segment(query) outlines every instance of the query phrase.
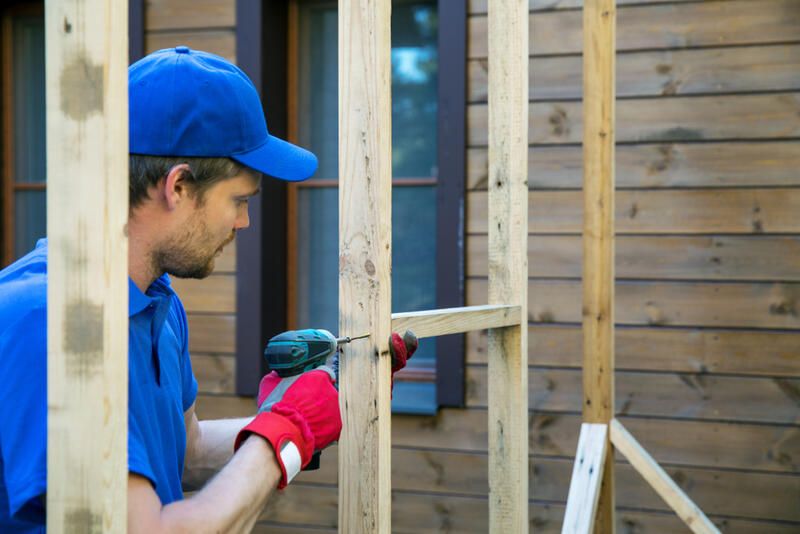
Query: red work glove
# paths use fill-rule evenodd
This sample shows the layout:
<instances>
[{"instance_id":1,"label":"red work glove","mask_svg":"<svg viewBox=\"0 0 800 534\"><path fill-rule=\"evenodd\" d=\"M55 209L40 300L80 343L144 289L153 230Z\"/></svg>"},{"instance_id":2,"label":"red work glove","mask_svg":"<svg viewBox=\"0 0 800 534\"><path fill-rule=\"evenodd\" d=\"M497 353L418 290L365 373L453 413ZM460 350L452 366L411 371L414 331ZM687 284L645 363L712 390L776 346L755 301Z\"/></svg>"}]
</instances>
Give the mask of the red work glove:
<instances>
[{"instance_id":1,"label":"red work glove","mask_svg":"<svg viewBox=\"0 0 800 534\"><path fill-rule=\"evenodd\" d=\"M259 387L258 401L260 407L257 417L241 430L235 441L236 450L250 433L255 433L270 441L283 474L278 488L282 489L309 463L315 450L321 450L338 439L342 425L339 410L338 393L334 387L331 374L325 370L317 369L292 377L281 379L274 371L263 378Z\"/></svg>"},{"instance_id":2,"label":"red work glove","mask_svg":"<svg viewBox=\"0 0 800 534\"><path fill-rule=\"evenodd\" d=\"M392 361L391 375L392 379L392 390L394 374L406 366L408 359L410 359L418 347L418 339L412 331L407 330L401 339L398 333L392 333L389 344Z\"/></svg>"}]
</instances>

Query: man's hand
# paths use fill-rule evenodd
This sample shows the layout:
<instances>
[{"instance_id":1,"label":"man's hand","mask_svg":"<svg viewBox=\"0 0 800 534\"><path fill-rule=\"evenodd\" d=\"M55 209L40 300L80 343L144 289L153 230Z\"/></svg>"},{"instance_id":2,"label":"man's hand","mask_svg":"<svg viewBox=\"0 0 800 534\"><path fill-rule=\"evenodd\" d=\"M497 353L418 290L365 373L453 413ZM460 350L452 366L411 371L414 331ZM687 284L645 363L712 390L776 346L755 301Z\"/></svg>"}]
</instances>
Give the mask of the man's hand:
<instances>
[{"instance_id":1,"label":"man's hand","mask_svg":"<svg viewBox=\"0 0 800 534\"><path fill-rule=\"evenodd\" d=\"M392 390L393 388L393 382L394 374L405 367L408 361L412 356L418 347L419 342L415 334L411 331L407 330L401 339L398 333L392 333L390 339L390 351L392 359Z\"/></svg>"},{"instance_id":2,"label":"man's hand","mask_svg":"<svg viewBox=\"0 0 800 534\"><path fill-rule=\"evenodd\" d=\"M260 434L273 446L282 474L279 489L284 488L311 459L314 451L323 449L338 439L342 425L339 411L338 396L331 375L325 370L312 370L297 376L281 379L274 371L263 378L259 387L259 412L255 419L240 432L236 440L235 449L252 433Z\"/></svg>"}]
</instances>

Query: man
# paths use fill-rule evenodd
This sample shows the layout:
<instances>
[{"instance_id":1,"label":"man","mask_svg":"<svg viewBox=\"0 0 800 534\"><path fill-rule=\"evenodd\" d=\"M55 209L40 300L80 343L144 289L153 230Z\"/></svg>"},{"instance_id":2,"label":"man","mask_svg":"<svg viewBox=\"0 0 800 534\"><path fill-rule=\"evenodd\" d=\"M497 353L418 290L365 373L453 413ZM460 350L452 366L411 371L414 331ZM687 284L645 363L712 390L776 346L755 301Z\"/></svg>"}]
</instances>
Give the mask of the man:
<instances>
[{"instance_id":1,"label":"man","mask_svg":"<svg viewBox=\"0 0 800 534\"><path fill-rule=\"evenodd\" d=\"M212 272L215 258L240 230L249 227L247 200L259 191L259 172L290 181L307 179L317 168L315 155L268 134L258 94L244 73L221 57L180 47L157 52L132 65L129 71L130 111L129 310L129 343L128 530L132 533L249 531L274 490L285 486L309 462L314 450L321 450L337 439L341 428L336 388L328 371L308 371L286 388L274 372L261 381L258 404L270 395L270 411L262 411L253 419L199 421L194 411L197 386L189 359L186 314L167 276L203 278ZM35 250L0 273L0 532L44 532L45 519L46 469L46 240L41 240ZM411 353L395 334L391 343L400 368ZM182 486L203 488L190 498L183 499Z\"/></svg>"}]
</instances>

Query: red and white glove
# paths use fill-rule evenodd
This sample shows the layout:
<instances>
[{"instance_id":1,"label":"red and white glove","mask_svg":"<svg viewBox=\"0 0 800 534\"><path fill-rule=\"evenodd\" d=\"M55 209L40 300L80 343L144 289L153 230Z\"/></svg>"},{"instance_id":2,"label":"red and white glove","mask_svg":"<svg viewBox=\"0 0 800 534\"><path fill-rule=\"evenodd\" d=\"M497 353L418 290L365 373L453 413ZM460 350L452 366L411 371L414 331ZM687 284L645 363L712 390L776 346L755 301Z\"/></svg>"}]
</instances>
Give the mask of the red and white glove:
<instances>
[{"instance_id":1,"label":"red and white glove","mask_svg":"<svg viewBox=\"0 0 800 534\"><path fill-rule=\"evenodd\" d=\"M258 434L269 441L275 452L282 474L278 488L283 489L310 461L314 451L323 449L339 438L342 426L337 392L330 372L321 368L283 379L274 371L265 376L260 383L258 396L259 412L255 418L239 432L235 442L235 451L251 433Z\"/></svg>"},{"instance_id":2,"label":"red and white glove","mask_svg":"<svg viewBox=\"0 0 800 534\"><path fill-rule=\"evenodd\" d=\"M405 367L408 361L417 349L419 343L418 339L412 331L407 330L402 338L398 333L392 333L390 340L390 351L392 359L391 377L392 381L391 385L393 390L393 382L394 374Z\"/></svg>"}]
</instances>

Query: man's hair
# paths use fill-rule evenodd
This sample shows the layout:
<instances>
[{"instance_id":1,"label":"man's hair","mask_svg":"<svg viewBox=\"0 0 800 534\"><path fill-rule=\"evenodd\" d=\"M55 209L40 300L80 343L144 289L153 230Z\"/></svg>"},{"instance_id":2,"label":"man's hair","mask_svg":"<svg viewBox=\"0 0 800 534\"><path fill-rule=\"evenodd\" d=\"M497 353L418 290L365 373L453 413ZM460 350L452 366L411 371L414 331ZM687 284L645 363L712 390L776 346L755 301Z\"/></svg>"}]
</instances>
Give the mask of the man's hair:
<instances>
[{"instance_id":1,"label":"man's hair","mask_svg":"<svg viewBox=\"0 0 800 534\"><path fill-rule=\"evenodd\" d=\"M189 167L188 182L199 203L202 203L206 191L217 182L234 177L246 167L227 157L216 158L198 157L170 157L130 154L129 161L129 206L131 210L140 205L149 197L148 192L149 188L157 185L159 181L165 178L173 166L186 163Z\"/></svg>"}]
</instances>

